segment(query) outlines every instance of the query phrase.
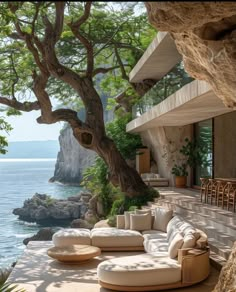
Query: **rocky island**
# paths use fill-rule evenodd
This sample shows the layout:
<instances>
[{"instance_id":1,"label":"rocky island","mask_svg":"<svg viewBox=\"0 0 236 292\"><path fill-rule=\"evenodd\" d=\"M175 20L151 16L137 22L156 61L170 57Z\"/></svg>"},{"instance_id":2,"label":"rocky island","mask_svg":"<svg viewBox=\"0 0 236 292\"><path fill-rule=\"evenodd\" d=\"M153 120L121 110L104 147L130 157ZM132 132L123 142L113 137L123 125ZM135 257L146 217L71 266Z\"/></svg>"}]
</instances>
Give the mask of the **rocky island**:
<instances>
[{"instance_id":1,"label":"rocky island","mask_svg":"<svg viewBox=\"0 0 236 292\"><path fill-rule=\"evenodd\" d=\"M45 194L39 194L37 193L30 199L25 200L22 208L17 208L13 210L13 214L19 216L19 219L24 221L31 222L35 222L43 225L46 224L54 225L60 223L68 224L75 219L84 218L86 213L89 208L89 201L93 195L89 193L82 192L75 196L69 197L66 199L55 199Z\"/></svg>"}]
</instances>

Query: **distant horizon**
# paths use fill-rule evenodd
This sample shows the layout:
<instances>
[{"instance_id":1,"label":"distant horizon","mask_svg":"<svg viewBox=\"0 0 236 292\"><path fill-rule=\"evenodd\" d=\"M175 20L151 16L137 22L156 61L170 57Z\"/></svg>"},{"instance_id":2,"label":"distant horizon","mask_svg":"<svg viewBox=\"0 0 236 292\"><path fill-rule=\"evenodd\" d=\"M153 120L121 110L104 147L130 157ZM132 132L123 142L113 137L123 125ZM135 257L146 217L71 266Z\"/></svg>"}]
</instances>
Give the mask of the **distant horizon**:
<instances>
[{"instance_id":1,"label":"distant horizon","mask_svg":"<svg viewBox=\"0 0 236 292\"><path fill-rule=\"evenodd\" d=\"M30 142L43 142L54 141L58 141L58 139L49 139L45 140L26 140L12 141L8 141L8 145L10 143L15 143L18 142L16 143L23 142L21 143Z\"/></svg>"}]
</instances>

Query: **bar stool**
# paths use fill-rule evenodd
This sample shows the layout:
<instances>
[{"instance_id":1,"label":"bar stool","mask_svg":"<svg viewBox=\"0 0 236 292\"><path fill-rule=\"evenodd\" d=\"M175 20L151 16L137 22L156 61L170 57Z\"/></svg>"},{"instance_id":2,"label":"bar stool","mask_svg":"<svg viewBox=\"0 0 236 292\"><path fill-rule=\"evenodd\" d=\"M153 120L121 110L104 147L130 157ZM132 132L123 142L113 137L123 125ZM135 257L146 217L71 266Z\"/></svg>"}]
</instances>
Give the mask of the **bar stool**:
<instances>
[{"instance_id":1,"label":"bar stool","mask_svg":"<svg viewBox=\"0 0 236 292\"><path fill-rule=\"evenodd\" d=\"M207 195L206 197L206 201L208 204L208 200L210 197L210 203L211 205L214 198L216 204L217 196L217 181L214 179L210 178L209 180L208 187L208 191L206 195Z\"/></svg>"},{"instance_id":2,"label":"bar stool","mask_svg":"<svg viewBox=\"0 0 236 292\"><path fill-rule=\"evenodd\" d=\"M206 202L208 190L209 179L207 178L200 178L201 184L200 194L201 202L204 200L204 202Z\"/></svg>"},{"instance_id":3,"label":"bar stool","mask_svg":"<svg viewBox=\"0 0 236 292\"><path fill-rule=\"evenodd\" d=\"M220 202L221 202L221 206L224 210L224 203L227 203L227 192L228 186L227 181L219 180L217 180L217 205L218 207Z\"/></svg>"},{"instance_id":4,"label":"bar stool","mask_svg":"<svg viewBox=\"0 0 236 292\"><path fill-rule=\"evenodd\" d=\"M236 198L236 183L231 182L227 182L227 209L228 211L231 204L233 208L233 212L235 212Z\"/></svg>"}]
</instances>

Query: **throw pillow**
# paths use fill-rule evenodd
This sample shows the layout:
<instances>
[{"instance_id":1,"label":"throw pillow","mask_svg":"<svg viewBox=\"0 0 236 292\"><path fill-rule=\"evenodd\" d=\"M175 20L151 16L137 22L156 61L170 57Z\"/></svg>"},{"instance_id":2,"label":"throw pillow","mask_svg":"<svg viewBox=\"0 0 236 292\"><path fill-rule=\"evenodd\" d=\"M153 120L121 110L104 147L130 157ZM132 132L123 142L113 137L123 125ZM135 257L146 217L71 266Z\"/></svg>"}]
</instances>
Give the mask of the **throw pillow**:
<instances>
[{"instance_id":1,"label":"throw pillow","mask_svg":"<svg viewBox=\"0 0 236 292\"><path fill-rule=\"evenodd\" d=\"M150 214L148 213L152 214L151 211L151 209L136 209L135 212L135 214L148 214L146 213Z\"/></svg>"},{"instance_id":2,"label":"throw pillow","mask_svg":"<svg viewBox=\"0 0 236 292\"><path fill-rule=\"evenodd\" d=\"M116 215L116 227L119 229L124 229L125 227L125 216L123 215Z\"/></svg>"},{"instance_id":3,"label":"throw pillow","mask_svg":"<svg viewBox=\"0 0 236 292\"><path fill-rule=\"evenodd\" d=\"M125 218L125 229L130 229L130 215L135 213L133 212L135 211L126 211L124 212Z\"/></svg>"},{"instance_id":4,"label":"throw pillow","mask_svg":"<svg viewBox=\"0 0 236 292\"><path fill-rule=\"evenodd\" d=\"M150 230L151 228L151 213L147 213L145 214L130 214L130 229L133 230L142 231L146 230Z\"/></svg>"},{"instance_id":5,"label":"throw pillow","mask_svg":"<svg viewBox=\"0 0 236 292\"><path fill-rule=\"evenodd\" d=\"M154 209L155 219L154 218L153 229L155 229L161 231L166 232L167 226L167 225L171 219L173 214L173 210L166 209L164 208L158 207Z\"/></svg>"},{"instance_id":6,"label":"throw pillow","mask_svg":"<svg viewBox=\"0 0 236 292\"><path fill-rule=\"evenodd\" d=\"M182 248L193 248L196 244L196 239L193 233L189 233L185 235L183 241L184 239L184 242Z\"/></svg>"},{"instance_id":7,"label":"throw pillow","mask_svg":"<svg viewBox=\"0 0 236 292\"><path fill-rule=\"evenodd\" d=\"M181 249L182 246L184 241L182 234L178 232L179 233L176 233L175 237L174 237L169 245L168 252L170 258L173 259L177 257L178 253L178 249Z\"/></svg>"}]
</instances>

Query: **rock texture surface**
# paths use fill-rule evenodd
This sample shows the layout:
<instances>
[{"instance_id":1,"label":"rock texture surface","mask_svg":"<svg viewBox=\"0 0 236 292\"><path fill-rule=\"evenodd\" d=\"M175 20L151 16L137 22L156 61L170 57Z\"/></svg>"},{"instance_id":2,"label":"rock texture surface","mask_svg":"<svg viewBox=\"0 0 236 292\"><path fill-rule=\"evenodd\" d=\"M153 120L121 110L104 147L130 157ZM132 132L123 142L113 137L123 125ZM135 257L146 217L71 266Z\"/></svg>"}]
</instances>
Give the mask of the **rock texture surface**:
<instances>
[{"instance_id":1,"label":"rock texture surface","mask_svg":"<svg viewBox=\"0 0 236 292\"><path fill-rule=\"evenodd\" d=\"M225 105L232 108L236 106L236 97L235 93L236 89L235 75L236 69L236 2L145 2L150 23L157 29L161 31L166 31L170 32L176 44L178 51L183 55L183 59L186 71L194 78L207 81L212 87L216 95L223 101Z\"/></svg>"},{"instance_id":2,"label":"rock texture surface","mask_svg":"<svg viewBox=\"0 0 236 292\"><path fill-rule=\"evenodd\" d=\"M140 133L144 145L146 145L151 151L153 159L157 162L157 170L155 167L154 172L159 173L163 177L168 178L170 186L174 186L174 177L171 173L172 168L176 162L178 165L182 160L182 162L187 161L183 157L179 152L180 149L185 142L185 138L191 138L191 125L180 127L158 127L149 129Z\"/></svg>"},{"instance_id":3,"label":"rock texture surface","mask_svg":"<svg viewBox=\"0 0 236 292\"><path fill-rule=\"evenodd\" d=\"M38 194L36 193L31 199L25 200L24 204L22 208L17 208L13 210L13 214L18 215L20 220L32 222L38 222L42 223L44 221L49 221L53 222L65 220L70 221L74 219L83 218L88 209L90 199L92 195L88 193L81 193L77 196L71 197L65 200L60 200L54 199L44 194Z\"/></svg>"},{"instance_id":4,"label":"rock texture surface","mask_svg":"<svg viewBox=\"0 0 236 292\"><path fill-rule=\"evenodd\" d=\"M38 233L29 238L25 238L23 241L24 244L27 245L29 241L51 241L52 239L53 234L56 233L51 229L53 228L43 228L41 229L37 232Z\"/></svg>"},{"instance_id":5,"label":"rock texture surface","mask_svg":"<svg viewBox=\"0 0 236 292\"><path fill-rule=\"evenodd\" d=\"M49 180L52 182L56 181L67 184L72 184L79 185L81 181L83 171L89 166L93 163L96 156L96 153L90 150L88 150L81 146L78 142L74 137L71 129L68 125L61 133L59 137L60 149L55 167L54 176Z\"/></svg>"},{"instance_id":6,"label":"rock texture surface","mask_svg":"<svg viewBox=\"0 0 236 292\"><path fill-rule=\"evenodd\" d=\"M230 292L235 292L236 290L236 281L235 277L236 273L236 242L235 242L230 256L226 264L222 269L220 274L218 282L213 291L214 292L221 292L225 291Z\"/></svg>"}]
</instances>

